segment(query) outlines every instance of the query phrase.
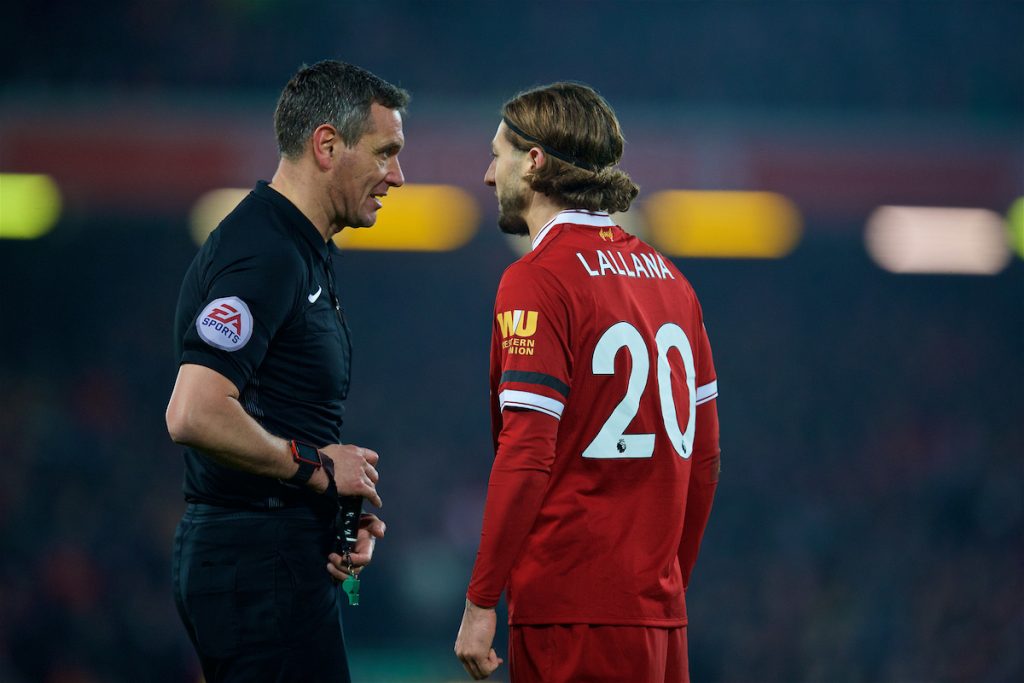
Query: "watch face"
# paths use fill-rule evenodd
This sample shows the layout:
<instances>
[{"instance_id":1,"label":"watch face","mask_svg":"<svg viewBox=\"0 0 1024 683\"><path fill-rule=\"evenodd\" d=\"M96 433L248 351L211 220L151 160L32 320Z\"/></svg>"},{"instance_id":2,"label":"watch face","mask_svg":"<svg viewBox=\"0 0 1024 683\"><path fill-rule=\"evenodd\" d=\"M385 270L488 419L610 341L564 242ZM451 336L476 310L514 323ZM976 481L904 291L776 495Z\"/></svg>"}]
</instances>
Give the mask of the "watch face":
<instances>
[{"instance_id":1,"label":"watch face","mask_svg":"<svg viewBox=\"0 0 1024 683\"><path fill-rule=\"evenodd\" d=\"M293 458L296 462L304 462L318 467L322 464L318 449L308 444L292 441L291 446Z\"/></svg>"}]
</instances>

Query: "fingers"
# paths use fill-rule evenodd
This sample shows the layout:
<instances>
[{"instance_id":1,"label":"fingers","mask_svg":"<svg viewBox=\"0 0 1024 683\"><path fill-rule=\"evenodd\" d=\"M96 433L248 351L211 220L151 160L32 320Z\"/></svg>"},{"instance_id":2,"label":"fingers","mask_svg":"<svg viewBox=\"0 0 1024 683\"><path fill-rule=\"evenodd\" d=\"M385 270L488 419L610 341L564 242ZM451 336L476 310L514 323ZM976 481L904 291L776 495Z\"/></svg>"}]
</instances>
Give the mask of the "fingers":
<instances>
[{"instance_id":1,"label":"fingers","mask_svg":"<svg viewBox=\"0 0 1024 683\"><path fill-rule=\"evenodd\" d=\"M349 554L347 560L338 553L331 553L328 557L329 561L335 565L342 572L347 575L350 562L356 573L371 562L375 548L376 538L368 533L368 530L361 529L359 533L359 537L354 547Z\"/></svg>"},{"instance_id":2,"label":"fingers","mask_svg":"<svg viewBox=\"0 0 1024 683\"><path fill-rule=\"evenodd\" d=\"M382 507L382 500L376 490L376 484L381 480L376 466L379 461L379 455L374 451L354 445L332 444L320 449L334 461L335 482L340 495L354 495L363 497L376 507Z\"/></svg>"},{"instance_id":3,"label":"fingers","mask_svg":"<svg viewBox=\"0 0 1024 683\"><path fill-rule=\"evenodd\" d=\"M372 548L369 552L361 553L350 553L349 558L351 564L343 557L336 553L331 553L328 557L327 571L336 580L343 580L351 574L358 576L363 569L372 561ZM351 571L348 570L351 565Z\"/></svg>"},{"instance_id":4,"label":"fingers","mask_svg":"<svg viewBox=\"0 0 1024 683\"><path fill-rule=\"evenodd\" d=\"M351 563L358 567L368 565L372 559L376 541L372 536L360 536L350 554Z\"/></svg>"},{"instance_id":5,"label":"fingers","mask_svg":"<svg viewBox=\"0 0 1024 683\"><path fill-rule=\"evenodd\" d=\"M457 655L464 668L471 677L475 680L482 680L486 675L482 671L475 657L464 653Z\"/></svg>"},{"instance_id":6,"label":"fingers","mask_svg":"<svg viewBox=\"0 0 1024 683\"><path fill-rule=\"evenodd\" d=\"M373 550L368 550L370 551L360 553L356 552L350 553L350 558L354 569L353 573L357 574L369 564L372 560Z\"/></svg>"},{"instance_id":7,"label":"fingers","mask_svg":"<svg viewBox=\"0 0 1024 683\"><path fill-rule=\"evenodd\" d=\"M363 513L360 519L360 526L357 536L357 541L348 558L348 563L339 553L331 553L328 557L329 561L328 570L332 577L342 581L348 574L349 561L354 570L352 573L357 574L372 561L376 540L383 537L386 529L385 523L374 515L369 513ZM331 571L332 567L336 571Z\"/></svg>"},{"instance_id":8,"label":"fingers","mask_svg":"<svg viewBox=\"0 0 1024 683\"><path fill-rule=\"evenodd\" d=\"M382 500L376 490L375 484L367 478L357 475L356 481L337 479L337 484L339 495L361 496L378 508L382 508Z\"/></svg>"},{"instance_id":9,"label":"fingers","mask_svg":"<svg viewBox=\"0 0 1024 683\"><path fill-rule=\"evenodd\" d=\"M349 572L347 570L347 565L341 556L332 553L328 559L327 570L331 577L337 581L342 581L349 576Z\"/></svg>"},{"instance_id":10,"label":"fingers","mask_svg":"<svg viewBox=\"0 0 1024 683\"><path fill-rule=\"evenodd\" d=\"M370 449L360 448L359 451L361 456L365 462L363 466L363 471L372 483L376 484L379 480L379 474L375 466L379 460L379 455Z\"/></svg>"},{"instance_id":11,"label":"fingers","mask_svg":"<svg viewBox=\"0 0 1024 683\"><path fill-rule=\"evenodd\" d=\"M495 650L495 648L490 648L490 650L487 654L487 658L480 665L480 671L483 675L483 679L493 674L501 665L505 659L502 659Z\"/></svg>"},{"instance_id":12,"label":"fingers","mask_svg":"<svg viewBox=\"0 0 1024 683\"><path fill-rule=\"evenodd\" d=\"M498 657L494 649L492 648L489 653L487 660L485 664L486 668L485 675L488 676L496 670L504 661L502 658Z\"/></svg>"},{"instance_id":13,"label":"fingers","mask_svg":"<svg viewBox=\"0 0 1024 683\"><path fill-rule=\"evenodd\" d=\"M486 656L464 653L457 655L464 668L474 680L482 680L487 678L505 661L497 656L495 651L492 647Z\"/></svg>"},{"instance_id":14,"label":"fingers","mask_svg":"<svg viewBox=\"0 0 1024 683\"><path fill-rule=\"evenodd\" d=\"M382 500L376 491L372 484L365 486L360 494L376 507L381 508L383 507Z\"/></svg>"},{"instance_id":15,"label":"fingers","mask_svg":"<svg viewBox=\"0 0 1024 683\"><path fill-rule=\"evenodd\" d=\"M456 655L469 675L476 680L483 680L496 670L503 660L498 657L492 646L495 626L495 612L491 609L477 607L467 600L465 613L457 636L454 650Z\"/></svg>"},{"instance_id":16,"label":"fingers","mask_svg":"<svg viewBox=\"0 0 1024 683\"><path fill-rule=\"evenodd\" d=\"M469 656L459 657L466 670L474 680L483 680L488 674L484 672L476 658Z\"/></svg>"},{"instance_id":17,"label":"fingers","mask_svg":"<svg viewBox=\"0 0 1024 683\"><path fill-rule=\"evenodd\" d=\"M372 551L360 553L357 552L349 554L354 569L354 573L358 574L365 567L372 561Z\"/></svg>"},{"instance_id":18,"label":"fingers","mask_svg":"<svg viewBox=\"0 0 1024 683\"><path fill-rule=\"evenodd\" d=\"M364 461L363 468L363 473L370 483L366 486L372 494L365 497L378 508L382 507L382 500L376 492L375 486L379 481L379 473L374 465L379 461L379 455L370 449L360 448L359 452Z\"/></svg>"},{"instance_id":19,"label":"fingers","mask_svg":"<svg viewBox=\"0 0 1024 683\"><path fill-rule=\"evenodd\" d=\"M367 463L372 466L376 466L379 460L379 455L374 451L365 448L361 448L362 456Z\"/></svg>"},{"instance_id":20,"label":"fingers","mask_svg":"<svg viewBox=\"0 0 1024 683\"><path fill-rule=\"evenodd\" d=\"M383 538L386 531L386 524L375 515L371 513L362 513L360 520L360 531L366 531L372 536L376 538Z\"/></svg>"},{"instance_id":21,"label":"fingers","mask_svg":"<svg viewBox=\"0 0 1024 683\"><path fill-rule=\"evenodd\" d=\"M460 660L464 668L473 680L481 680L482 676L475 664L476 663L471 660L460 658Z\"/></svg>"}]
</instances>

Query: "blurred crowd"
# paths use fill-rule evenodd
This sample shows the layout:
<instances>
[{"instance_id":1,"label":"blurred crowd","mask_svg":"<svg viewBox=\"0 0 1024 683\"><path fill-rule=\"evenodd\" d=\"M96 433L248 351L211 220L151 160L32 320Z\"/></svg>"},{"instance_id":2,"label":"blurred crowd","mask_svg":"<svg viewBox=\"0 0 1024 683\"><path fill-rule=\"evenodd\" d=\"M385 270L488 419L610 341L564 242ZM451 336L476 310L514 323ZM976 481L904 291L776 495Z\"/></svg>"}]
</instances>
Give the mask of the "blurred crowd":
<instances>
[{"instance_id":1,"label":"blurred crowd","mask_svg":"<svg viewBox=\"0 0 1024 683\"><path fill-rule=\"evenodd\" d=\"M65 0L37 4L21 0L9 8L0 30L0 44L9 49L0 64L0 82L32 90L69 86L157 93L169 88L242 89L279 88L301 62L330 56L352 60L409 89L417 99L472 96L507 97L520 88L566 78L588 79L611 99L707 106L775 107L905 113L969 112L980 117L999 117L1024 108L1020 77L1024 62L1019 46L1021 12L1014 2L818 2L814 3L567 0L556 3L526 0L514 6L470 0L393 0L389 3L264 0L206 0L185 4L171 0L111 0L98 7Z\"/></svg>"},{"instance_id":2,"label":"blurred crowd","mask_svg":"<svg viewBox=\"0 0 1024 683\"><path fill-rule=\"evenodd\" d=\"M852 242L813 239L780 262L680 261L702 298L719 374L724 474L689 598L692 671L697 681L1012 681L1024 673L1024 450L1022 264L994 278L888 276L868 262ZM182 508L180 451L166 437L162 414L176 370L170 327L179 279L194 252L181 227L124 221L21 244L0 244L4 292L0 424L6 455L0 490L0 681L23 682L195 681L199 671L173 608L169 578L170 541ZM448 658L475 549L490 457L486 371L491 299L501 269L515 257L500 240L481 237L459 252L434 256L351 253L341 259L346 304L356 336L356 368L345 438L379 449L388 531L366 581L366 604L345 614L353 651L427 651ZM121 258L143 228L148 259ZM34 265L45 260L60 279L45 277Z\"/></svg>"},{"instance_id":3,"label":"blurred crowd","mask_svg":"<svg viewBox=\"0 0 1024 683\"><path fill-rule=\"evenodd\" d=\"M726 300L713 302L713 316L725 313L728 323L712 330L722 388L723 472L715 514L693 582L691 606L695 680L748 681L1013 681L1024 671L1024 416L1024 367L1020 353L1024 319L1022 269L995 279L887 275L856 255L851 245L846 256L807 247L785 263L765 264L762 276L737 274Z\"/></svg>"},{"instance_id":4,"label":"blurred crowd","mask_svg":"<svg viewBox=\"0 0 1024 683\"><path fill-rule=\"evenodd\" d=\"M809 215L804 241L782 261L676 261L701 296L719 375L723 473L689 598L691 672L698 683L1001 682L1024 680L1024 269L1019 259L995 277L894 276L868 262L856 227L819 224ZM845 118L869 134L877 116L911 121L903 129L942 131L941 121L963 121L982 139L989 123L1019 131L1024 109L1021 3L768 3L577 0L557 3L391 2L228 0L79 3L15 1L0 23L0 95L28 110L38 94L60 103L114 92L169 101L211 93L231 106L245 106L246 94L276 92L299 63L330 57L352 60L411 90L417 102L498 102L521 87L570 77L590 81L614 102L648 107L674 126L679 112L729 110L733 116L769 111L802 113L806 137L842 135L842 129L804 124ZM167 438L163 414L176 372L171 326L178 287L194 252L182 215L81 215L72 196L57 230L36 242L0 241L0 425L0 683L194 682L200 675L170 595L170 542L181 511L181 451ZM387 536L363 582L363 606L344 612L355 669L389 683L443 680L461 675L451 651L476 548L491 453L487 388L488 338L496 281L514 255L493 231L493 214L466 248L436 255L353 252L339 259L345 307L355 335L354 373L344 438L379 451Z\"/></svg>"}]
</instances>

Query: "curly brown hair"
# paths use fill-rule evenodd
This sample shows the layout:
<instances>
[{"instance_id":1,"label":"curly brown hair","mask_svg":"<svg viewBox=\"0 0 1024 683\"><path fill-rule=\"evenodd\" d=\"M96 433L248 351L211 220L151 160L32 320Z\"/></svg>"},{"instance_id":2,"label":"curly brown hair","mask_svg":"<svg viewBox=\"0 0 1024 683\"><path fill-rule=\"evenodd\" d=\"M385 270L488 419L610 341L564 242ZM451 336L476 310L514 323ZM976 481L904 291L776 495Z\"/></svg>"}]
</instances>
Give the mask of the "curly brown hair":
<instances>
[{"instance_id":1,"label":"curly brown hair","mask_svg":"<svg viewBox=\"0 0 1024 683\"><path fill-rule=\"evenodd\" d=\"M506 137L515 148L524 151L539 146L547 152L546 164L526 177L531 188L570 208L615 212L626 211L639 192L639 188L624 171L614 167L622 157L624 140L619 123L611 107L595 90L583 84L568 82L558 82L520 93L503 105L502 115L506 123Z\"/></svg>"}]
</instances>

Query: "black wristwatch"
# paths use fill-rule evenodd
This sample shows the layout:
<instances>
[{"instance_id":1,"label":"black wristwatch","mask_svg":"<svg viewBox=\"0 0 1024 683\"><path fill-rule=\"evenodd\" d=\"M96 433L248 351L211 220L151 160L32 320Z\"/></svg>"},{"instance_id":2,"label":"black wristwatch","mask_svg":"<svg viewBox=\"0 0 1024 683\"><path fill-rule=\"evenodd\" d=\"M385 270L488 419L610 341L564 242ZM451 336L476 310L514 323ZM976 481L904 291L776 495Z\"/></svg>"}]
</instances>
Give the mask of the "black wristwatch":
<instances>
[{"instance_id":1,"label":"black wristwatch","mask_svg":"<svg viewBox=\"0 0 1024 683\"><path fill-rule=\"evenodd\" d=\"M310 479L317 470L321 468L323 464L323 460L318 449L312 445L298 441L292 440L290 443L290 448L293 460L299 465L298 471L287 482L297 486L304 486Z\"/></svg>"}]
</instances>

